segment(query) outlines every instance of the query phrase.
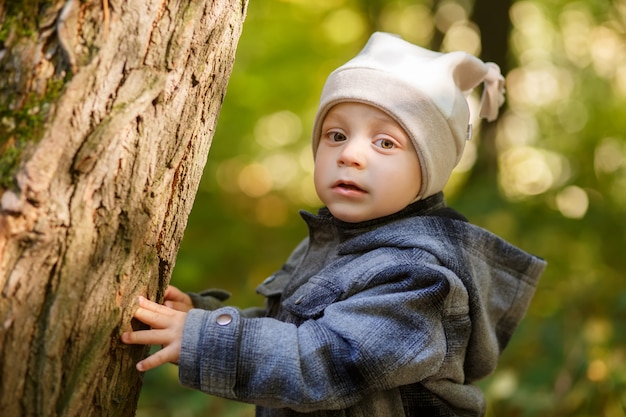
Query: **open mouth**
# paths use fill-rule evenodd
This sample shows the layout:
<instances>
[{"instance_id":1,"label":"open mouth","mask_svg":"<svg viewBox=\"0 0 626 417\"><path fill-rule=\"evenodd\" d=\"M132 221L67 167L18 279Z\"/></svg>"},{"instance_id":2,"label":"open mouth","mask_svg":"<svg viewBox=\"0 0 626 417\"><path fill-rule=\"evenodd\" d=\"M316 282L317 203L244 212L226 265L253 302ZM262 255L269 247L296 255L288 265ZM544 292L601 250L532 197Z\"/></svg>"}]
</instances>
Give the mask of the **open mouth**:
<instances>
[{"instance_id":1,"label":"open mouth","mask_svg":"<svg viewBox=\"0 0 626 417\"><path fill-rule=\"evenodd\" d=\"M345 190L355 191L364 192L365 190L352 183L342 182L340 182L335 185L336 188L339 188Z\"/></svg>"}]
</instances>

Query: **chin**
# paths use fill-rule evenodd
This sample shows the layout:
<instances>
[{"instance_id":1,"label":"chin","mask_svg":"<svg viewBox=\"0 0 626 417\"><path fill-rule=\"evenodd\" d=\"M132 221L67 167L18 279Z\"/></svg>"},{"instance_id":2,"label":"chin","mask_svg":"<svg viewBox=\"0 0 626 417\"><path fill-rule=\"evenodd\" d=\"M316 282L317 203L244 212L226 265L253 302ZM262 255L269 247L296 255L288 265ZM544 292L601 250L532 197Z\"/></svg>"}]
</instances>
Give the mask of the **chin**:
<instances>
[{"instance_id":1,"label":"chin","mask_svg":"<svg viewBox=\"0 0 626 417\"><path fill-rule=\"evenodd\" d=\"M329 209L333 216L339 220L350 223L356 223L365 221L370 220L375 217L365 215L362 213L356 213L348 211L342 210L334 210L330 207Z\"/></svg>"}]
</instances>

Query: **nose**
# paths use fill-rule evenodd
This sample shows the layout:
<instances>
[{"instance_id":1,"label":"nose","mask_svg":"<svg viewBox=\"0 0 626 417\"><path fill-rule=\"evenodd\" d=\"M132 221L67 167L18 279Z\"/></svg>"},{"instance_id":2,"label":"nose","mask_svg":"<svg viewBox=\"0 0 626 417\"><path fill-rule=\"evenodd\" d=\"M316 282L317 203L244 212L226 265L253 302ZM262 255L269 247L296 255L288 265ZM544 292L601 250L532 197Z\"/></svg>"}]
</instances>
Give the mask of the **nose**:
<instances>
[{"instance_id":1,"label":"nose","mask_svg":"<svg viewBox=\"0 0 626 417\"><path fill-rule=\"evenodd\" d=\"M363 141L360 141L355 138L350 138L341 148L341 150L338 155L337 162L338 166L348 166L360 168L364 168L366 164L366 150Z\"/></svg>"}]
</instances>

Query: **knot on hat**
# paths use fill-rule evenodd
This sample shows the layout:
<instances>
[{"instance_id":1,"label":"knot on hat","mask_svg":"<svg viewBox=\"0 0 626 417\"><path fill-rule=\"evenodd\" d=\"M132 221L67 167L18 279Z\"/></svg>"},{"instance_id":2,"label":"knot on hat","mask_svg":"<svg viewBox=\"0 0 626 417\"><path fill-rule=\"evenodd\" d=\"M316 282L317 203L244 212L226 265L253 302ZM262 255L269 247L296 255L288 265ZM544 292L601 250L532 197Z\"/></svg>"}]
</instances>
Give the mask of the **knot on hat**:
<instances>
[{"instance_id":1,"label":"knot on hat","mask_svg":"<svg viewBox=\"0 0 626 417\"><path fill-rule=\"evenodd\" d=\"M463 52L438 53L412 44L393 34L375 32L358 55L330 74L322 91L319 107L314 121L312 140L314 156L320 139L323 120L332 106L342 102L356 102L368 104L378 108L393 117L409 136L419 157L422 173L422 182L418 198L424 198L442 190L463 152L469 126L469 108L466 96L481 83L485 83L481 103L480 116L492 122L497 117L499 108L504 102L504 79L497 64L484 62L473 55Z\"/></svg>"},{"instance_id":2,"label":"knot on hat","mask_svg":"<svg viewBox=\"0 0 626 417\"><path fill-rule=\"evenodd\" d=\"M487 74L485 75L484 86L481 102L480 117L492 122L498 117L499 109L505 101L505 80L501 73L499 66L494 63L489 62L485 64L487 68Z\"/></svg>"}]
</instances>

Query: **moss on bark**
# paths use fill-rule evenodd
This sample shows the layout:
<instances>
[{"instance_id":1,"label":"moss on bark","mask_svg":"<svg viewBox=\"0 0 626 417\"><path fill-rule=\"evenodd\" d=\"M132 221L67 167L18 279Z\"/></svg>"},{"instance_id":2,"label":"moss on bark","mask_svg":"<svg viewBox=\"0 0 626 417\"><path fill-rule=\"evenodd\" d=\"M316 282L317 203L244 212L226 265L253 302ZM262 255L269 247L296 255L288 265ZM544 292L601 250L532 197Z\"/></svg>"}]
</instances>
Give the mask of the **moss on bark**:
<instances>
[{"instance_id":1,"label":"moss on bark","mask_svg":"<svg viewBox=\"0 0 626 417\"><path fill-rule=\"evenodd\" d=\"M34 45L42 49L38 35L39 27L47 24L42 21L47 9L53 6L55 2L35 0L26 0L19 2L8 2L4 15L0 15L0 72L5 75L0 83L0 192L4 189L16 189L15 176L25 153L31 144L38 143L44 131L43 127L49 116L54 103L68 78L65 73L55 74L45 81L45 86L37 91L23 82L32 68L27 65L23 66L16 65L21 55L33 50L28 47Z\"/></svg>"}]
</instances>

